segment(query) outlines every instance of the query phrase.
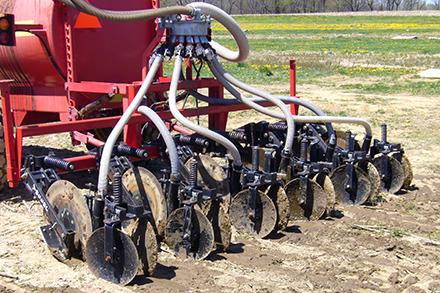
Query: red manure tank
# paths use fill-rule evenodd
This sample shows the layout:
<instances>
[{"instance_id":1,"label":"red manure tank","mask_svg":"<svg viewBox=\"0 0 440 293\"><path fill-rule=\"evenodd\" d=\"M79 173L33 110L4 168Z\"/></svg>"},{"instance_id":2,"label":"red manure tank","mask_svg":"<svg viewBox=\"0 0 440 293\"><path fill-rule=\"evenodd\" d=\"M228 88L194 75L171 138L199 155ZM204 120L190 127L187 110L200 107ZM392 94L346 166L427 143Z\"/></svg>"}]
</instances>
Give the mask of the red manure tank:
<instances>
[{"instance_id":1,"label":"red manure tank","mask_svg":"<svg viewBox=\"0 0 440 293\"><path fill-rule=\"evenodd\" d=\"M15 118L18 125L55 120L62 109L67 110L65 82L81 81L130 83L141 79L143 65L147 48L155 36L155 21L144 21L129 23L116 23L95 18L63 5L59 1L47 0L7 0L2 3L2 11L14 14L17 27L15 47L0 47L0 79L12 79L11 92L17 95L12 102L17 111ZM101 1L92 0L91 3L115 10L149 9L153 7L153 1L143 0L121 1L117 0ZM90 101L90 96L72 94L73 105L79 108ZM33 114L33 110L51 113L44 117ZM35 109L35 104L43 105L47 106ZM32 105L31 109L25 105Z\"/></svg>"},{"instance_id":2,"label":"red manure tank","mask_svg":"<svg viewBox=\"0 0 440 293\"><path fill-rule=\"evenodd\" d=\"M6 161L6 165L0 164L0 189L8 180L10 188L17 186L20 180L20 171L23 162L22 153L22 143L24 137L70 132L74 144L84 143L95 146L103 145L108 134L105 130L113 127L136 93L144 76L148 71L148 61L154 49L164 36L164 30L157 28L156 20L127 22L113 22L83 13L56 0L2 0L0 4L0 18L7 13L14 16L15 46L0 46L0 89L2 100L2 124L0 128L4 126L4 137L0 136L0 161ZM90 0L89 2L98 7L115 11L128 11L160 8L159 0ZM223 98L223 88L216 80L208 78L192 79L191 66L186 69L188 80L178 87L187 89L208 88L211 96ZM135 147L141 146L142 140L139 133L146 120L136 113L124 132L124 142L128 145ZM190 116L209 114L211 124L220 129L225 128L228 109L206 108L184 114ZM163 93L169 89L170 79L162 76L160 71L148 94L153 96L155 100L163 98ZM88 155L69 159L75 162L76 170L84 170L96 167L96 158ZM170 116L169 112L163 112L163 119ZM1 146L3 142L5 146L5 151Z\"/></svg>"},{"instance_id":3,"label":"red manure tank","mask_svg":"<svg viewBox=\"0 0 440 293\"><path fill-rule=\"evenodd\" d=\"M64 7L60 2L51 0L5 0L2 5L4 10L15 15L16 24L28 26L33 33L18 31L16 35L16 48L0 47L0 58L1 78L15 80L13 91L24 93L31 92L35 95L45 95L62 94L64 90L64 80L54 67L43 44L44 41L53 57L54 61L60 68L64 76L68 77L69 81L129 82L141 79L141 68L144 63L144 55L148 46L152 41L155 35L155 21L144 21L128 23L117 23L98 19L92 16L86 15L68 7ZM111 0L101 1L94 0L90 3L106 8L116 10L125 10L148 9L153 7L153 0L133 0L129 1Z\"/></svg>"}]
</instances>

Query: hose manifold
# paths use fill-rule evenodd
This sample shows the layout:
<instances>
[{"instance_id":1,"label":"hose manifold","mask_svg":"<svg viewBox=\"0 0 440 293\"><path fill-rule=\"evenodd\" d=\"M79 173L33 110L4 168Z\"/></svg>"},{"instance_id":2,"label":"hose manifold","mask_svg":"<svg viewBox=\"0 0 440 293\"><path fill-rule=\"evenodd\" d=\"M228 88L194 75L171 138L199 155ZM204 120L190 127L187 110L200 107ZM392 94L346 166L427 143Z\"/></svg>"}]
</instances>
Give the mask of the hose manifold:
<instances>
[{"instance_id":1,"label":"hose manifold","mask_svg":"<svg viewBox=\"0 0 440 293\"><path fill-rule=\"evenodd\" d=\"M184 18L180 17L180 15L175 15L169 16L159 19L158 26L163 29L167 29L167 44L174 45L178 43L187 45L202 44L208 44L210 40L211 17L199 14L201 13L196 13L192 19Z\"/></svg>"}]
</instances>

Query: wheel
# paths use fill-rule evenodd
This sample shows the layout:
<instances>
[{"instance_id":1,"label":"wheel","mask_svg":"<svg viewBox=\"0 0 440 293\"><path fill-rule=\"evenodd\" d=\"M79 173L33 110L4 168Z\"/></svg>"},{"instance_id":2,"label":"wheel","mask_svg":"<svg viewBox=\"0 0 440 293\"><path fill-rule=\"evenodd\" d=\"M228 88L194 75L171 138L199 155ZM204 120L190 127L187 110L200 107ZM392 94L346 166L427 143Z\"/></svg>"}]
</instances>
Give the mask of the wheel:
<instances>
[{"instance_id":1,"label":"wheel","mask_svg":"<svg viewBox=\"0 0 440 293\"><path fill-rule=\"evenodd\" d=\"M361 205L365 203L370 196L371 192L372 184L369 177L367 173L357 166L354 166L354 174L356 177L357 188L355 197L354 201L351 197L351 194L345 190L345 184L347 179L346 166L342 165L334 170L333 171L330 176L331 180L333 184L336 195L336 202L340 204L353 205Z\"/></svg>"},{"instance_id":2,"label":"wheel","mask_svg":"<svg viewBox=\"0 0 440 293\"><path fill-rule=\"evenodd\" d=\"M326 193L319 184L309 179L305 182L299 178L296 178L286 184L285 188L290 204L290 220L318 220L322 218L327 209L328 202ZM306 183L309 185L307 189Z\"/></svg>"},{"instance_id":3,"label":"wheel","mask_svg":"<svg viewBox=\"0 0 440 293\"><path fill-rule=\"evenodd\" d=\"M215 242L214 230L210 222L203 212L196 208L192 208L190 224L191 225L190 230L189 241L185 239L184 230L186 208L178 208L170 215L165 231L165 242L174 252L179 257L185 259L187 258L196 260L200 260L206 258L214 248Z\"/></svg>"},{"instance_id":4,"label":"wheel","mask_svg":"<svg viewBox=\"0 0 440 293\"><path fill-rule=\"evenodd\" d=\"M135 201L143 204L144 208L148 208L151 209L152 214L157 231L158 236L163 236L164 231L167 219L167 206L165 197L160 184L155 176L151 172L144 168L140 167L129 168L123 175L122 180L123 184L131 194Z\"/></svg>"},{"instance_id":5,"label":"wheel","mask_svg":"<svg viewBox=\"0 0 440 293\"><path fill-rule=\"evenodd\" d=\"M277 218L276 231L282 231L286 229L288 225L290 216L290 205L288 197L283 187L279 184L275 184L268 187L265 192L268 197L274 202L277 212Z\"/></svg>"},{"instance_id":6,"label":"wheel","mask_svg":"<svg viewBox=\"0 0 440 293\"><path fill-rule=\"evenodd\" d=\"M248 188L236 194L232 200L230 208L230 214L232 223L239 233L243 233L256 236L260 238L263 238L269 235L276 227L278 217L276 207L273 201L264 193L260 191L257 191L256 202L256 208L255 215L250 215L249 210L249 201L251 197L251 193Z\"/></svg>"},{"instance_id":7,"label":"wheel","mask_svg":"<svg viewBox=\"0 0 440 293\"><path fill-rule=\"evenodd\" d=\"M88 239L92 233L92 222L90 212L84 197L76 186L70 182L65 180L58 180L50 186L46 194L48 199L58 216L66 227L71 229L75 232L73 245L74 249L68 255L81 257L84 256L84 252L86 245Z\"/></svg>"},{"instance_id":8,"label":"wheel","mask_svg":"<svg viewBox=\"0 0 440 293\"><path fill-rule=\"evenodd\" d=\"M406 178L404 169L402 164L398 160L394 158L394 154L390 154L385 157L388 161L388 170L390 174L389 178L384 178L384 174L382 172L382 167L384 163L383 158L384 155L380 154L373 159L373 163L379 173L381 177L381 190L384 192L388 192L393 194L398 192L403 186Z\"/></svg>"},{"instance_id":9,"label":"wheel","mask_svg":"<svg viewBox=\"0 0 440 293\"><path fill-rule=\"evenodd\" d=\"M0 114L0 191L1 191L6 187L7 183L7 171L6 154L5 145L4 132L2 116Z\"/></svg>"},{"instance_id":10,"label":"wheel","mask_svg":"<svg viewBox=\"0 0 440 293\"><path fill-rule=\"evenodd\" d=\"M114 245L113 249L115 254L114 260L109 260L105 258L105 253L104 249L105 241L105 228L103 227L94 231L90 238L88 240L85 252L86 254L86 261L91 272L97 277L116 284L125 285L131 282L137 274L140 265L138 253L135 245L130 237L122 231L115 229L114 232Z\"/></svg>"}]
</instances>

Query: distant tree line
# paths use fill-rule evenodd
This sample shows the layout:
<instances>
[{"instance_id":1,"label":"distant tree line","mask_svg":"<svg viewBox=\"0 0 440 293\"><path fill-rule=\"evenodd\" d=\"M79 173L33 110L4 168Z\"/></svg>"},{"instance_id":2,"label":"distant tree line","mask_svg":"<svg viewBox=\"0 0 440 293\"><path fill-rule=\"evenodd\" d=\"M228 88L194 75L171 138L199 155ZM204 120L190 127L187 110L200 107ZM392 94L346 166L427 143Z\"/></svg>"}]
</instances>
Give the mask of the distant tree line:
<instances>
[{"instance_id":1,"label":"distant tree line","mask_svg":"<svg viewBox=\"0 0 440 293\"><path fill-rule=\"evenodd\" d=\"M436 9L440 10L440 0L360 0L232 0L228 1L224 0L198 0L200 1L210 3L222 8L229 13L244 14L261 14L300 13L333 12L340 11L378 11L417 10ZM178 4L182 5L197 1L185 0L161 0L162 6Z\"/></svg>"}]
</instances>

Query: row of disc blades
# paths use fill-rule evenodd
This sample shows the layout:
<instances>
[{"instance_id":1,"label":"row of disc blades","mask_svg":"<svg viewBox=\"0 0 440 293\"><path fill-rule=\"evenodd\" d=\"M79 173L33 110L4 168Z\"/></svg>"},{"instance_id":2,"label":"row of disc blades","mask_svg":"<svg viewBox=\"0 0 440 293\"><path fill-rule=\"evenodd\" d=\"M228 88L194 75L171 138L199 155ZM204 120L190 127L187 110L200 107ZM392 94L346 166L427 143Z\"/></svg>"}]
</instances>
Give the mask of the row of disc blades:
<instances>
[{"instance_id":1,"label":"row of disc blades","mask_svg":"<svg viewBox=\"0 0 440 293\"><path fill-rule=\"evenodd\" d=\"M96 276L115 283L128 284L138 273L151 274L154 270L157 262L158 240L163 239L176 254L185 258L202 259L209 255L213 250L227 250L230 244L233 224L237 231L263 238L275 231L285 230L289 221L304 220L317 220L333 211L336 203L345 204L361 204L376 197L382 191L395 192L410 185L412 174L408 159L404 155L401 163L392 154L387 157L392 176L392 184L386 186L382 183L379 171L383 161L380 157L374 158L372 163L359 164L355 166L358 190L354 202L344 187L346 173L344 165L336 169L329 175L319 174L307 179L296 178L284 185L282 183L269 186L264 186L257 190L255 212L250 218L249 213L249 200L251 193L249 189L243 190L231 198L228 179L224 170L216 160L208 155L199 155L198 185L217 189L223 196L222 200L209 201L194 207L191 217L191 242L189 246L183 239L185 216L185 208L179 208L168 216L166 200L160 184L155 176L146 169L139 167L127 170L123 176L123 184L131 194L135 202L151 210L154 222L150 222L145 219L139 219L124 222L120 230L115 230L115 257L111 263L104 259L104 227L92 232L91 216L85 198L77 187L68 181L60 180L51 185L47 193L47 197L65 223L75 231L73 256L80 256L87 261L89 267Z\"/></svg>"}]
</instances>

